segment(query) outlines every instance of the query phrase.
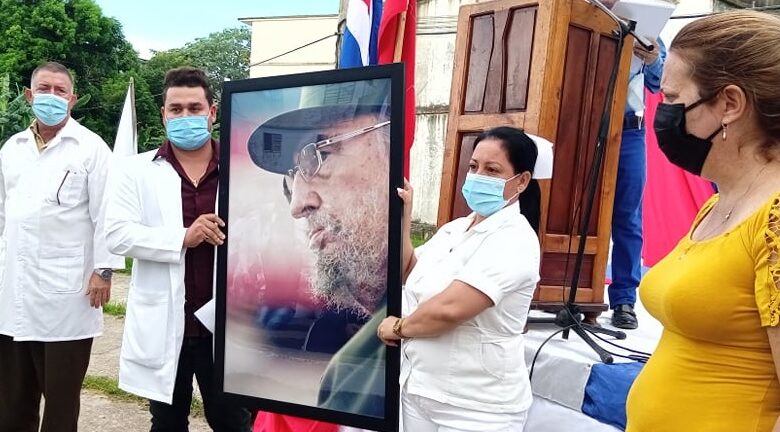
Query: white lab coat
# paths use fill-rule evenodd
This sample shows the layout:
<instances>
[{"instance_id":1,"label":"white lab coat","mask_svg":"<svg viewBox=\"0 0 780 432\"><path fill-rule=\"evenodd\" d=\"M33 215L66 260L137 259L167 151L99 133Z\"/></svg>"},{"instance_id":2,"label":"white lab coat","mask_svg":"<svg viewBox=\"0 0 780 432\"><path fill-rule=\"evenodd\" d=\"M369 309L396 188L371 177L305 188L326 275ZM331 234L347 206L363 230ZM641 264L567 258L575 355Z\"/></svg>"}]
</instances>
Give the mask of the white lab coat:
<instances>
[{"instance_id":1,"label":"white lab coat","mask_svg":"<svg viewBox=\"0 0 780 432\"><path fill-rule=\"evenodd\" d=\"M86 293L88 281L95 268L124 268L123 258L108 253L102 221L104 191L111 157L110 149L101 138L74 120L70 119L42 152L38 150L33 133L29 128L11 137L0 150L0 291L0 334L11 336L18 341L55 341L78 340L99 336L103 331L102 309L91 307Z\"/></svg>"},{"instance_id":2,"label":"white lab coat","mask_svg":"<svg viewBox=\"0 0 780 432\"><path fill-rule=\"evenodd\" d=\"M106 209L106 226L108 247L114 253L135 258L127 301L127 312L120 356L119 387L140 396L171 404L178 362L184 331L184 305L185 301L183 240L186 232L182 217L181 180L174 168L163 157L153 160L156 150L123 159L112 173Z\"/></svg>"}]
</instances>

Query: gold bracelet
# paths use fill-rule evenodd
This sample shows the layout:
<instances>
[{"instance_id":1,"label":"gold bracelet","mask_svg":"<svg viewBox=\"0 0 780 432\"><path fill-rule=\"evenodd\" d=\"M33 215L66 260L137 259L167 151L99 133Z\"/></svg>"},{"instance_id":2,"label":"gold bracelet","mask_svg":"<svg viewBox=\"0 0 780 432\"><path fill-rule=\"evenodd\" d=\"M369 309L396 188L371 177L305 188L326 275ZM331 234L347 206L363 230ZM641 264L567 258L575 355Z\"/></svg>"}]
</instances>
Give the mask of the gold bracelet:
<instances>
[{"instance_id":1,"label":"gold bracelet","mask_svg":"<svg viewBox=\"0 0 780 432\"><path fill-rule=\"evenodd\" d=\"M393 326L392 330L394 334L400 338L405 338L405 337L402 332L402 327L404 319L405 318L401 318L397 319Z\"/></svg>"}]
</instances>

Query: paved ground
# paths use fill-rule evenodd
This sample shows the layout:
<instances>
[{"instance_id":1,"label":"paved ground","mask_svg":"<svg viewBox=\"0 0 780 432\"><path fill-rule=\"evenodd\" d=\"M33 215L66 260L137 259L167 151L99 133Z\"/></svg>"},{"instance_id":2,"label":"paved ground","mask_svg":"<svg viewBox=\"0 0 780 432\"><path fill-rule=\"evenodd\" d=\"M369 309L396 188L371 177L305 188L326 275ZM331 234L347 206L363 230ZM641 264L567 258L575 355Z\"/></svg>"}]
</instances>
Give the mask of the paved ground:
<instances>
[{"instance_id":1,"label":"paved ground","mask_svg":"<svg viewBox=\"0 0 780 432\"><path fill-rule=\"evenodd\" d=\"M144 403L121 400L113 397L109 397L98 391L86 390L82 392L79 426L79 432L137 432L148 431L150 427L150 415L147 407ZM110 377L114 379L118 379L118 362L124 319L106 315L104 333L102 337L96 339L93 346L91 362L87 374L91 376L101 376ZM128 275L116 274L113 282L111 302L124 303L127 297ZM190 417L190 432L203 432L210 431L203 417Z\"/></svg>"}]
</instances>

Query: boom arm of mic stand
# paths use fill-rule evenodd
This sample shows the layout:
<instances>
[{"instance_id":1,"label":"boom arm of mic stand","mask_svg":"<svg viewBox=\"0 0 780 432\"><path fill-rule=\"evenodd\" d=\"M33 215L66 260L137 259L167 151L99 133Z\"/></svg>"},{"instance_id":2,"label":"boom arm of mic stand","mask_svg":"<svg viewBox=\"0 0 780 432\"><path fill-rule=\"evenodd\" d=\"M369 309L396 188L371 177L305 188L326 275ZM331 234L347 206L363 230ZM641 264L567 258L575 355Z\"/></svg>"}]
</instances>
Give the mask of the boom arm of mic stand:
<instances>
[{"instance_id":1,"label":"boom arm of mic stand","mask_svg":"<svg viewBox=\"0 0 780 432\"><path fill-rule=\"evenodd\" d=\"M639 35L635 32L635 22L631 21L628 22L616 15L599 0L587 0L592 4L606 14L621 27L622 34L631 34L640 46L647 51L651 51L655 50L655 46L650 42L646 40L643 36Z\"/></svg>"}]
</instances>

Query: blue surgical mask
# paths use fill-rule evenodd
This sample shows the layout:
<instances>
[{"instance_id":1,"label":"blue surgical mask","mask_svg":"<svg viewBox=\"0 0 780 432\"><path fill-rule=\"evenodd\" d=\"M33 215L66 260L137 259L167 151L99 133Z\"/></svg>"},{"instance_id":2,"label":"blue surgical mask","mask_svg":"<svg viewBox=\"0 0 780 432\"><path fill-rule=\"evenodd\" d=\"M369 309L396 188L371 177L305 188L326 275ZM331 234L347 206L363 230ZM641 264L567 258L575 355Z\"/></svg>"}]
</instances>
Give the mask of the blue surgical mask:
<instances>
[{"instance_id":1,"label":"blue surgical mask","mask_svg":"<svg viewBox=\"0 0 780 432\"><path fill-rule=\"evenodd\" d=\"M507 180L499 178L471 173L467 173L465 181L462 187L462 193L469 208L473 211L482 216L487 217L504 208L510 200L504 200L504 191Z\"/></svg>"},{"instance_id":2,"label":"blue surgical mask","mask_svg":"<svg viewBox=\"0 0 780 432\"><path fill-rule=\"evenodd\" d=\"M168 118L166 125L167 136L171 143L181 150L190 151L196 150L202 147L209 139L211 135L208 129L208 116L185 116L187 117Z\"/></svg>"},{"instance_id":3,"label":"blue surgical mask","mask_svg":"<svg viewBox=\"0 0 780 432\"><path fill-rule=\"evenodd\" d=\"M51 94L42 93L33 95L32 108L35 117L42 123L47 126L54 126L62 123L68 113L68 106L69 102L67 99Z\"/></svg>"}]
</instances>

